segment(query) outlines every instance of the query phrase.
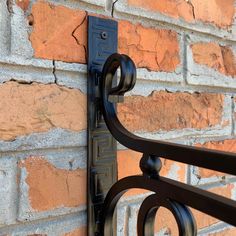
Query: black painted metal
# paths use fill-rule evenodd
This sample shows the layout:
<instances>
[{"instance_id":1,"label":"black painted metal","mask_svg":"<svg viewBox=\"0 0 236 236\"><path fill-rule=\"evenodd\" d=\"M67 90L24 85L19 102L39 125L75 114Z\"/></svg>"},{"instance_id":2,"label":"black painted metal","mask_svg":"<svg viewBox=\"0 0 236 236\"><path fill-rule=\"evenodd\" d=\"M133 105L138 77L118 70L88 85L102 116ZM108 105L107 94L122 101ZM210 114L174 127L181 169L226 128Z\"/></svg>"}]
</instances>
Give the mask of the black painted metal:
<instances>
[{"instance_id":1,"label":"black painted metal","mask_svg":"<svg viewBox=\"0 0 236 236\"><path fill-rule=\"evenodd\" d=\"M117 180L116 149L116 142L108 130L103 118L101 110L101 99L100 95L101 75L103 66L107 58L113 53L117 51L117 22L111 20L101 19L90 15L88 18L88 93L88 152L88 228L88 235L92 236L95 235L98 230L99 220L99 216L104 199L108 191Z\"/></svg>"},{"instance_id":2,"label":"black painted metal","mask_svg":"<svg viewBox=\"0 0 236 236\"><path fill-rule=\"evenodd\" d=\"M110 56L104 65L101 77L102 83L100 88L102 112L105 122L113 137L125 146L133 150L143 153L140 163L140 167L143 173L141 176L130 176L116 182L110 189L105 198L103 204L101 199L98 206L103 208L97 219L99 222L97 230L97 235L104 236L110 236L115 235L116 230L113 226L114 211L118 201L123 194L130 189L135 188L145 189L154 192L143 201L138 214L137 231L139 236L150 236L154 235L154 219L159 207L164 207L170 210L175 217L179 230L179 235L184 236L195 236L197 232L195 221L193 216L188 206L194 208L228 223L236 226L236 202L231 200L192 186L185 184L159 176L159 172L161 168L161 162L160 157L180 162L226 173L236 175L236 154L209 150L160 141L155 141L142 138L135 135L126 130L119 121L116 114L115 103L123 101L123 95L134 87L136 79L136 69L134 63L128 56L115 53ZM118 67L121 71L120 80L118 85L114 85L113 81Z\"/></svg>"}]
</instances>

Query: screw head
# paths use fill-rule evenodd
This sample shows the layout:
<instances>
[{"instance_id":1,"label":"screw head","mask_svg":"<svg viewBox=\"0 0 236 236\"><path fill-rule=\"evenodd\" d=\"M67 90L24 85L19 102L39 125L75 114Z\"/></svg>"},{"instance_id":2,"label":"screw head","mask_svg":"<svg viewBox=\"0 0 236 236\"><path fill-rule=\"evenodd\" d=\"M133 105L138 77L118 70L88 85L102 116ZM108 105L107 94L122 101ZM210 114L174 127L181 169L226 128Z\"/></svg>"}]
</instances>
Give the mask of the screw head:
<instances>
[{"instance_id":1,"label":"screw head","mask_svg":"<svg viewBox=\"0 0 236 236\"><path fill-rule=\"evenodd\" d=\"M107 39L108 37L108 33L106 31L102 31L104 32L101 32L101 38L103 39Z\"/></svg>"}]
</instances>

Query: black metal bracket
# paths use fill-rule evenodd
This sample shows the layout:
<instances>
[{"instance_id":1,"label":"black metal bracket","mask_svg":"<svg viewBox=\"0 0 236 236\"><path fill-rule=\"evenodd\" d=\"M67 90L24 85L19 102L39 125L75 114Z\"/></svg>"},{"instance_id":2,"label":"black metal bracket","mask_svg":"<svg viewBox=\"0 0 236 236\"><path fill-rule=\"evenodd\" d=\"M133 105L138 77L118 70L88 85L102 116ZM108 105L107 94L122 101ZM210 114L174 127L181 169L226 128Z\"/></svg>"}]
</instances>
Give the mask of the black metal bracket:
<instances>
[{"instance_id":1,"label":"black metal bracket","mask_svg":"<svg viewBox=\"0 0 236 236\"><path fill-rule=\"evenodd\" d=\"M116 235L115 219L114 214L117 203L124 193L130 189L135 188L144 189L154 193L147 197L142 203L138 213L137 224L137 236L154 236L154 229L155 215L160 206L169 209L174 216L177 223L180 236L197 236L197 230L196 223L190 207L230 224L236 226L236 201L206 191L196 187L160 176L161 164L160 157L183 163L226 173L236 175L236 154L210 150L157 140L146 139L129 132L120 122L116 113L116 103L122 101L124 94L134 87L136 80L136 66L129 56L116 53L117 47L117 25L115 21L102 19L94 17L89 17L88 38L88 236L107 236ZM117 181L116 150L116 143L115 139L128 148L144 154L139 162L142 175L129 176ZM120 69L120 79L117 85L116 73L118 68Z\"/></svg>"},{"instance_id":2,"label":"black metal bracket","mask_svg":"<svg viewBox=\"0 0 236 236\"><path fill-rule=\"evenodd\" d=\"M109 56L117 51L117 31L118 27L116 21L89 16L88 19L88 86L87 90L88 96L87 98L88 102L87 109L88 107L88 132L87 136L88 146L88 190L87 188L88 194L88 235L90 236L99 235L99 215L106 195L108 191L117 180L116 148L116 141L108 130L102 115L101 98L100 90L102 69L106 60Z\"/></svg>"}]
</instances>

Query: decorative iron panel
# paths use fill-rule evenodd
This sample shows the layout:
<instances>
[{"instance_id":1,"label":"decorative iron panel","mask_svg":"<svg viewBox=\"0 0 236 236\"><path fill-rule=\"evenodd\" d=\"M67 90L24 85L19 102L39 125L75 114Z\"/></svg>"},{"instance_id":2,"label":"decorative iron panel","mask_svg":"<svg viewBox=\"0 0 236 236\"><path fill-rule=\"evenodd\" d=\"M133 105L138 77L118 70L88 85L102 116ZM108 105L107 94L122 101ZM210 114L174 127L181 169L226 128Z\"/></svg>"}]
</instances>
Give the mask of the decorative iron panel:
<instances>
[{"instance_id":1,"label":"decorative iron panel","mask_svg":"<svg viewBox=\"0 0 236 236\"><path fill-rule=\"evenodd\" d=\"M116 53L112 53L106 60L101 73L102 63L98 66L94 62L94 67L89 65L89 98L88 102L89 114L89 133L88 137L89 149L89 173L90 180L89 184L90 194L89 212L90 216L88 220L89 224L89 235L111 236L116 234L116 229L113 225L114 213L118 201L126 191L132 188L138 188L148 190L155 193L146 197L141 206L138 213L137 230L138 236L154 236L154 223L155 215L159 208L162 207L169 209L175 218L178 226L180 236L195 236L197 233L196 223L189 207L193 208L226 222L232 225L236 226L236 201L232 200L180 182L163 177L159 175L162 165L160 157L171 160L187 164L222 172L229 174L236 175L236 154L223 152L160 141L149 140L135 135L127 130L120 122L116 114L116 108L115 103L123 101L123 95L134 87L136 80L136 68L134 63L130 57ZM114 183L117 173L115 155L116 149L114 140L112 136L123 145L130 149L143 153L140 163L141 175L126 177ZM89 62L93 62L91 53L96 51L97 47L94 48L93 42L89 42ZM120 79L118 85L113 82L116 78L116 73L118 68L120 68ZM101 35L101 31L96 30L95 37L95 45L97 45ZM96 234L92 234L91 226L96 220ZM94 22L90 20L89 27L94 28L93 24L98 25L98 19ZM117 23L110 23L114 25L117 30ZM103 49L107 46L98 44ZM97 212L93 218L92 212ZM109 177L106 181L104 176ZM92 40L91 35L88 40ZM109 42L107 47L110 48ZM106 127L108 127L110 135ZM104 58L108 56L109 52Z\"/></svg>"}]
</instances>

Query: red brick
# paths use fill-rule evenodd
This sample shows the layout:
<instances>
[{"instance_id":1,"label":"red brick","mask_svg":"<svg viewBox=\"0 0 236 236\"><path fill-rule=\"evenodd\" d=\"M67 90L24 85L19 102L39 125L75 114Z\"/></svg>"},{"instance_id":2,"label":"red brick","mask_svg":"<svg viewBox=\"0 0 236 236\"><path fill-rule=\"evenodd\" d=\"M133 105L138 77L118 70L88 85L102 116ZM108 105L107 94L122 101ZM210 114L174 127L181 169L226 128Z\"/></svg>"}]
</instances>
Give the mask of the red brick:
<instances>
[{"instance_id":1,"label":"red brick","mask_svg":"<svg viewBox=\"0 0 236 236\"><path fill-rule=\"evenodd\" d=\"M80 90L67 88L62 86L58 86L55 84L47 84L49 85L34 83L29 85L25 84L20 84L16 82L8 82L0 85L1 100L0 101L0 120L1 126L0 139L5 140L12 140L21 135L27 135L34 132L45 132L52 128L56 127L76 131L80 131L86 129L87 125L86 110L86 97Z\"/></svg>"},{"instance_id":2,"label":"red brick","mask_svg":"<svg viewBox=\"0 0 236 236\"><path fill-rule=\"evenodd\" d=\"M118 179L122 179L122 178L133 175L140 175L143 173L142 172L139 167L139 162L142 156L142 154L141 153L130 150L121 150L119 151L118 152L117 158L118 166ZM177 171L177 176L176 176L178 180L183 182L185 181L186 171L186 165L179 163L174 162L166 159L162 159L162 168L160 172L161 177L162 176L167 176L174 173L172 173L172 168L173 168L177 166L178 170ZM129 195L141 194L146 192L145 190L137 189L133 189L126 194L126 196Z\"/></svg>"},{"instance_id":3,"label":"red brick","mask_svg":"<svg viewBox=\"0 0 236 236\"><path fill-rule=\"evenodd\" d=\"M179 48L177 33L171 30L159 29L148 28L144 27L139 24L135 25L130 23L126 21L119 21L119 52L125 54L129 55L134 61L137 67L141 67L156 71L165 71L170 72L174 71L180 63Z\"/></svg>"},{"instance_id":4,"label":"red brick","mask_svg":"<svg viewBox=\"0 0 236 236\"><path fill-rule=\"evenodd\" d=\"M30 36L30 40L33 48L35 57L40 58L58 60L69 62L86 63L87 30L86 12L79 10L75 10L62 6L58 6L47 3L43 1L39 1L34 4L32 8L33 26L33 31Z\"/></svg>"},{"instance_id":5,"label":"red brick","mask_svg":"<svg viewBox=\"0 0 236 236\"><path fill-rule=\"evenodd\" d=\"M64 234L64 236L86 236L87 234L87 228L86 227L82 227L80 228L79 228L71 232Z\"/></svg>"},{"instance_id":6,"label":"red brick","mask_svg":"<svg viewBox=\"0 0 236 236\"><path fill-rule=\"evenodd\" d=\"M74 10L61 6L55 6L45 2L39 1L33 5L32 12L29 21L33 26L33 33L29 36L35 53L35 57L47 59L59 60L67 62L73 62L86 63L87 33L87 23L86 12L79 10ZM177 33L170 30L146 28L140 25L132 24L126 21L119 21L119 49L120 53L125 53L131 56L138 67L142 67L156 71L164 71L173 72L180 63L179 48ZM150 39L152 42L150 45Z\"/></svg>"},{"instance_id":7,"label":"red brick","mask_svg":"<svg viewBox=\"0 0 236 236\"><path fill-rule=\"evenodd\" d=\"M149 0L144 1L140 0L128 0L128 4L139 7L153 11L156 11L168 16L178 19L178 18L182 18L189 22L192 22L194 18L193 15L193 10L191 4L184 0L178 0L180 1L174 0L161 0L157 1Z\"/></svg>"},{"instance_id":8,"label":"red brick","mask_svg":"<svg viewBox=\"0 0 236 236\"><path fill-rule=\"evenodd\" d=\"M234 0L223 0L225 1L217 0L206 0L208 1L202 0L190 0L194 8L195 19L204 22L208 23L213 24L221 28L228 28L232 25L234 17L235 10L234 7Z\"/></svg>"},{"instance_id":9,"label":"red brick","mask_svg":"<svg viewBox=\"0 0 236 236\"><path fill-rule=\"evenodd\" d=\"M132 131L146 131L151 132L161 130L167 131L171 130L187 128L195 128L200 129L214 126L222 123L222 115L224 99L224 96L219 94L197 93L192 94L179 92L173 93L161 91L159 92L156 91L147 97L137 96L130 96L125 98L125 103L119 104L118 109L119 118L126 128Z\"/></svg>"},{"instance_id":10,"label":"red brick","mask_svg":"<svg viewBox=\"0 0 236 236\"><path fill-rule=\"evenodd\" d=\"M214 141L207 142L203 144L196 144L197 147L202 147L215 150L223 151L228 152L232 152L236 153L236 140L234 139L230 139L232 140ZM226 174L219 172L206 169L200 167L198 173L201 178L207 178L215 176L220 177L225 176Z\"/></svg>"},{"instance_id":11,"label":"red brick","mask_svg":"<svg viewBox=\"0 0 236 236\"><path fill-rule=\"evenodd\" d=\"M223 74L234 77L235 75L236 77L236 64L235 57L231 48L226 46L222 46L218 44L212 42L208 43L204 43L200 42L202 43L196 43L192 45L191 46L193 54L193 58L196 63L207 66L216 70Z\"/></svg>"},{"instance_id":12,"label":"red brick","mask_svg":"<svg viewBox=\"0 0 236 236\"><path fill-rule=\"evenodd\" d=\"M29 6L30 0L16 0L16 4L23 10L26 11L27 10Z\"/></svg>"},{"instance_id":13,"label":"red brick","mask_svg":"<svg viewBox=\"0 0 236 236\"><path fill-rule=\"evenodd\" d=\"M178 227L175 219L173 215L168 209L162 207L158 209L155 219L155 223L154 232L157 233L161 230L165 229L165 235L171 235L175 236L179 235L178 231Z\"/></svg>"},{"instance_id":14,"label":"red brick","mask_svg":"<svg viewBox=\"0 0 236 236\"><path fill-rule=\"evenodd\" d=\"M86 185L87 187L86 178L86 170L82 169L70 170L59 169L52 165L47 160L42 157L30 157L21 162L19 166L22 168L26 168L27 174L26 182L29 187L29 198L32 208L36 211L42 211L51 210L60 207L77 207L86 204Z\"/></svg>"},{"instance_id":15,"label":"red brick","mask_svg":"<svg viewBox=\"0 0 236 236\"><path fill-rule=\"evenodd\" d=\"M161 0L157 1L149 0L144 1L140 0L128 0L128 4L132 6L139 7L149 10L159 12L165 15L172 17L176 19L180 19L181 18L188 22L195 23L193 22L201 21L205 23L209 23L221 28L227 28L231 26L233 22L234 14L234 0L227 0L223 1L217 0L206 0L208 1L200 0L187 0L189 1L181 0Z\"/></svg>"}]
</instances>

